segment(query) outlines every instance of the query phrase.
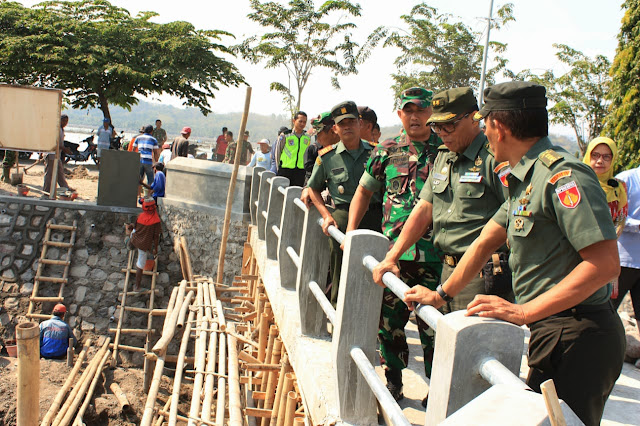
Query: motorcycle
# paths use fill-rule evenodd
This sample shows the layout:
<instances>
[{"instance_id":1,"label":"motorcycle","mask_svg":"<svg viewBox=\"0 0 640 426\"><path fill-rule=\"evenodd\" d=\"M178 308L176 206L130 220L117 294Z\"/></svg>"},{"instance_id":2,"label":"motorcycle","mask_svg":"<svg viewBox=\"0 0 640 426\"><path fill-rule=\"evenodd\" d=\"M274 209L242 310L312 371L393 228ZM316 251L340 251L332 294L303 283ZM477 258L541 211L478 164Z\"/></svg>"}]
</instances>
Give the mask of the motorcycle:
<instances>
[{"instance_id":1,"label":"motorcycle","mask_svg":"<svg viewBox=\"0 0 640 426\"><path fill-rule=\"evenodd\" d=\"M84 142L88 144L84 151L78 151L79 143L75 143L64 140L64 146L71 150L72 154L63 153L62 161L66 164L71 160L85 162L90 158L97 164L99 164L99 159L97 156L97 145L93 143L94 137L96 137L92 134L86 138L81 141L80 143Z\"/></svg>"},{"instance_id":2,"label":"motorcycle","mask_svg":"<svg viewBox=\"0 0 640 426\"><path fill-rule=\"evenodd\" d=\"M115 136L115 137L110 138L110 149L115 150L120 150L122 145L122 141L124 140L124 131L123 132L122 130L120 134Z\"/></svg>"}]
</instances>

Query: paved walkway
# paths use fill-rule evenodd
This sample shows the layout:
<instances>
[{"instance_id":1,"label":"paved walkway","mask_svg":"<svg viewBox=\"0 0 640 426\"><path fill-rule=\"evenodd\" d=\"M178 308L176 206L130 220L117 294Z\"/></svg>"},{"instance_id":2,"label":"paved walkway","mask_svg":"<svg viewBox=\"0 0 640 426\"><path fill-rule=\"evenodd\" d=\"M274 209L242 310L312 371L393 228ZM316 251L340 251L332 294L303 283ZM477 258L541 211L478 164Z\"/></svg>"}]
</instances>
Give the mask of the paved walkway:
<instances>
[{"instance_id":1,"label":"paved walkway","mask_svg":"<svg viewBox=\"0 0 640 426\"><path fill-rule=\"evenodd\" d=\"M622 372L606 405L602 422L602 426L635 425L640 425L640 369L635 368L633 364L625 363ZM403 408L403 412L413 425L424 425L425 415L421 402L428 390L428 385L424 375L423 358L416 324L412 319L407 326L406 330L408 342L410 347L410 361L408 369L403 370L404 398L399 405ZM528 371L525 345L520 377L525 379ZM384 374L381 367L375 367L381 379L385 383ZM525 330L526 338L524 343L528 344L529 331Z\"/></svg>"}]
</instances>

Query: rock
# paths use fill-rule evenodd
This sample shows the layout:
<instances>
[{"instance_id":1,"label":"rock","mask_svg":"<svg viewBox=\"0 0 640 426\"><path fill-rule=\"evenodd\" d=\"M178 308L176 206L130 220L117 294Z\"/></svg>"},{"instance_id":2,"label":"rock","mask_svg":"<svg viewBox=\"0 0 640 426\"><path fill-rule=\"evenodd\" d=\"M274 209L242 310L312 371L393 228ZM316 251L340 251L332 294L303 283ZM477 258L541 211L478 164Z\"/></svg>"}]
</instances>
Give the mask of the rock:
<instances>
[{"instance_id":1,"label":"rock","mask_svg":"<svg viewBox=\"0 0 640 426\"><path fill-rule=\"evenodd\" d=\"M82 325L81 326L81 330L84 332L90 331L94 331L95 329L95 324L89 322L83 321Z\"/></svg>"},{"instance_id":2,"label":"rock","mask_svg":"<svg viewBox=\"0 0 640 426\"><path fill-rule=\"evenodd\" d=\"M79 277L77 278L85 277L89 271L89 266L85 265L79 265L71 268L70 273L72 277Z\"/></svg>"},{"instance_id":3,"label":"rock","mask_svg":"<svg viewBox=\"0 0 640 426\"><path fill-rule=\"evenodd\" d=\"M59 259L60 253L59 249L52 247L53 248L48 248L47 253L47 258L50 259L56 260Z\"/></svg>"},{"instance_id":4,"label":"rock","mask_svg":"<svg viewBox=\"0 0 640 426\"><path fill-rule=\"evenodd\" d=\"M102 291L110 292L114 290L116 287L116 285L109 281L106 281L102 288Z\"/></svg>"},{"instance_id":5,"label":"rock","mask_svg":"<svg viewBox=\"0 0 640 426\"><path fill-rule=\"evenodd\" d=\"M78 321L76 316L70 316L67 321L70 327L74 327L77 325Z\"/></svg>"},{"instance_id":6,"label":"rock","mask_svg":"<svg viewBox=\"0 0 640 426\"><path fill-rule=\"evenodd\" d=\"M158 279L158 283L161 284L168 284L170 280L169 274L165 272L163 272L159 274Z\"/></svg>"},{"instance_id":7,"label":"rock","mask_svg":"<svg viewBox=\"0 0 640 426\"><path fill-rule=\"evenodd\" d=\"M20 293L23 295L28 295L32 294L34 284L30 282L26 282L28 283L23 284L20 290Z\"/></svg>"},{"instance_id":8,"label":"rock","mask_svg":"<svg viewBox=\"0 0 640 426\"><path fill-rule=\"evenodd\" d=\"M108 316L110 317L114 315L116 310L116 306L110 306L108 309Z\"/></svg>"},{"instance_id":9,"label":"rock","mask_svg":"<svg viewBox=\"0 0 640 426\"><path fill-rule=\"evenodd\" d=\"M10 298L6 298L4 304L4 308L7 310L17 308L19 304L19 299L15 297L8 297Z\"/></svg>"},{"instance_id":10,"label":"rock","mask_svg":"<svg viewBox=\"0 0 640 426\"><path fill-rule=\"evenodd\" d=\"M114 247L111 247L109 251L110 256L113 258L120 258L120 250Z\"/></svg>"},{"instance_id":11,"label":"rock","mask_svg":"<svg viewBox=\"0 0 640 426\"><path fill-rule=\"evenodd\" d=\"M72 316L73 315L76 313L78 306L77 304L70 304L69 307L69 312Z\"/></svg>"},{"instance_id":12,"label":"rock","mask_svg":"<svg viewBox=\"0 0 640 426\"><path fill-rule=\"evenodd\" d=\"M101 333L101 332L105 332L108 330L109 324L109 319L107 318L98 318L95 323L95 331Z\"/></svg>"},{"instance_id":13,"label":"rock","mask_svg":"<svg viewBox=\"0 0 640 426\"><path fill-rule=\"evenodd\" d=\"M636 320L630 317L624 313L621 313L620 316L623 323L625 329L626 343L626 357L633 359L640 359L640 332L639 332Z\"/></svg>"},{"instance_id":14,"label":"rock","mask_svg":"<svg viewBox=\"0 0 640 426\"><path fill-rule=\"evenodd\" d=\"M84 301L86 294L88 288L84 286L78 286L74 294L74 299L76 303L81 303Z\"/></svg>"},{"instance_id":15,"label":"rock","mask_svg":"<svg viewBox=\"0 0 640 426\"><path fill-rule=\"evenodd\" d=\"M90 274L90 278L95 281L103 281L107 279L108 275L108 274L101 269L93 269Z\"/></svg>"},{"instance_id":16,"label":"rock","mask_svg":"<svg viewBox=\"0 0 640 426\"><path fill-rule=\"evenodd\" d=\"M102 235L102 240L105 244L106 246L113 247L118 247L122 246L123 242L123 237L120 235L108 234L103 236Z\"/></svg>"},{"instance_id":17,"label":"rock","mask_svg":"<svg viewBox=\"0 0 640 426\"><path fill-rule=\"evenodd\" d=\"M5 326L10 323L11 319L11 318L8 313L4 312L1 314L0 315L0 324L3 326Z\"/></svg>"},{"instance_id":18,"label":"rock","mask_svg":"<svg viewBox=\"0 0 640 426\"><path fill-rule=\"evenodd\" d=\"M123 279L118 282L117 286L119 290L123 290L124 289L125 281L124 279Z\"/></svg>"},{"instance_id":19,"label":"rock","mask_svg":"<svg viewBox=\"0 0 640 426\"><path fill-rule=\"evenodd\" d=\"M96 255L92 255L88 257L87 264L90 267L94 267L97 265L98 261L98 256Z\"/></svg>"},{"instance_id":20,"label":"rock","mask_svg":"<svg viewBox=\"0 0 640 426\"><path fill-rule=\"evenodd\" d=\"M172 262L174 262L178 260L178 256L174 253L173 252L169 254L169 260Z\"/></svg>"},{"instance_id":21,"label":"rock","mask_svg":"<svg viewBox=\"0 0 640 426\"><path fill-rule=\"evenodd\" d=\"M21 278L23 282L31 281L34 277L34 273L31 269L27 269L20 277Z\"/></svg>"},{"instance_id":22,"label":"rock","mask_svg":"<svg viewBox=\"0 0 640 426\"><path fill-rule=\"evenodd\" d=\"M84 318L90 317L93 313L93 308L90 307L85 305L86 306L81 306L79 310L79 316L83 317Z\"/></svg>"},{"instance_id":23,"label":"rock","mask_svg":"<svg viewBox=\"0 0 640 426\"><path fill-rule=\"evenodd\" d=\"M86 259L89 257L88 250L86 249L79 249L81 250L76 250L75 253L76 258L81 259Z\"/></svg>"},{"instance_id":24,"label":"rock","mask_svg":"<svg viewBox=\"0 0 640 426\"><path fill-rule=\"evenodd\" d=\"M180 267L178 263L176 262L171 262L173 263L169 263L169 264L167 267L168 270L172 272L176 272L180 270Z\"/></svg>"},{"instance_id":25,"label":"rock","mask_svg":"<svg viewBox=\"0 0 640 426\"><path fill-rule=\"evenodd\" d=\"M108 280L111 281L116 282L124 278L124 274L123 274L119 272L114 272L110 274L109 273Z\"/></svg>"}]
</instances>

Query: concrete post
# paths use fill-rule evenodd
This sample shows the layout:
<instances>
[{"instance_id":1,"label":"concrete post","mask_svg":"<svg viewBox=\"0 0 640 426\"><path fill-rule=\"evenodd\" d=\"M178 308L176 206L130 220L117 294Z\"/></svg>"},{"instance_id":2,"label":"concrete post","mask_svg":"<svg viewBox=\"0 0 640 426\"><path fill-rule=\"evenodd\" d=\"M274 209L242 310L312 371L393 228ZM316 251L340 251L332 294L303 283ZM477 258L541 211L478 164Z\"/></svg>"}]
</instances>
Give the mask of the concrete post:
<instances>
[{"instance_id":1,"label":"concrete post","mask_svg":"<svg viewBox=\"0 0 640 426\"><path fill-rule=\"evenodd\" d=\"M360 347L371 363L375 363L376 340L382 299L383 289L373 282L371 273L363 267L363 258L369 254L379 259L383 259L388 249L389 243L388 239L379 233L367 230L357 230L346 234L345 245L337 306L337 319L334 330L332 344L332 356L338 400L338 410L341 420L348 424L377 424L377 408L374 394L352 359L350 353L352 346Z\"/></svg>"},{"instance_id":2,"label":"concrete post","mask_svg":"<svg viewBox=\"0 0 640 426\"><path fill-rule=\"evenodd\" d=\"M279 227L281 221L284 197L283 193L279 191L279 187L288 187L290 182L288 178L276 176L271 179L268 205L267 210L267 215L265 228L266 238L266 249L267 259L273 260L277 259L278 246L279 236L275 234L272 228L274 225Z\"/></svg>"},{"instance_id":3,"label":"concrete post","mask_svg":"<svg viewBox=\"0 0 640 426\"><path fill-rule=\"evenodd\" d=\"M260 184L260 178L259 173L266 170L261 167L254 167L252 171L252 176L250 196L250 206L251 225L257 225L256 217L258 196Z\"/></svg>"},{"instance_id":4,"label":"concrete post","mask_svg":"<svg viewBox=\"0 0 640 426\"><path fill-rule=\"evenodd\" d=\"M291 247L299 256L300 250L301 234L304 218L304 213L299 207L294 204L294 200L301 197L302 187L293 186L286 189L284 197L283 208L280 224L281 235L278 246L278 260L280 271L280 281L283 288L295 290L298 271L298 267L287 252L287 247Z\"/></svg>"},{"instance_id":5,"label":"concrete post","mask_svg":"<svg viewBox=\"0 0 640 426\"><path fill-rule=\"evenodd\" d=\"M17 426L29 426L38 424L40 411L39 406L39 386L40 364L39 327L37 323L31 322L18 324L16 327L16 332L18 363L17 404Z\"/></svg>"},{"instance_id":6,"label":"concrete post","mask_svg":"<svg viewBox=\"0 0 640 426\"><path fill-rule=\"evenodd\" d=\"M256 220L258 232L258 238L264 241L266 236L265 231L266 219L263 215L262 212L267 210L269 197L270 187L269 178L275 177L275 173L268 171L264 171L260 173L260 185L258 193L258 207L256 213Z\"/></svg>"},{"instance_id":7,"label":"concrete post","mask_svg":"<svg viewBox=\"0 0 640 426\"><path fill-rule=\"evenodd\" d=\"M438 330L436 334L433 366L425 424L436 425L488 389L491 385L479 374L479 367L484 360L489 357L495 358L517 376L519 372L524 345L524 332L522 328L510 323L489 318L465 317L465 311L457 311L444 316L438 323Z\"/></svg>"},{"instance_id":8,"label":"concrete post","mask_svg":"<svg viewBox=\"0 0 640 426\"><path fill-rule=\"evenodd\" d=\"M301 267L298 271L296 283L299 305L301 332L305 335L317 337L326 333L326 316L309 288L309 281L316 281L320 288L324 290L326 286L330 258L329 241L316 221L321 217L316 208L312 206L305 214L302 231L302 239L300 252L301 260Z\"/></svg>"}]
</instances>

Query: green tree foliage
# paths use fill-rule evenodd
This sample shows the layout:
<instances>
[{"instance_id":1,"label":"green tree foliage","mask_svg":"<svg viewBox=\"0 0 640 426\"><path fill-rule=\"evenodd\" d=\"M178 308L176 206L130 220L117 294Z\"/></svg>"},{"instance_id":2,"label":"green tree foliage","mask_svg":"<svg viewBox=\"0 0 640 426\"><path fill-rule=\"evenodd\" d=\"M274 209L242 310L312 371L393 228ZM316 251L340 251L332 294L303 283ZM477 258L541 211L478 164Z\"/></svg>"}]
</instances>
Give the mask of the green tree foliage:
<instances>
[{"instance_id":1,"label":"green tree foliage","mask_svg":"<svg viewBox=\"0 0 640 426\"><path fill-rule=\"evenodd\" d=\"M401 54L394 60L399 72L392 75L394 82L392 87L398 98L402 90L414 86L421 86L437 92L451 88L465 86L478 87L481 74L483 50L482 33L474 30L449 14L440 14L437 9L421 2L412 8L410 14L401 16L409 29L394 30L384 27L377 28L372 35L373 40L384 39L383 46L400 48ZM487 82L492 83L495 76L505 69L508 60L500 56L506 49L506 44L491 40L490 47L495 55L491 58L496 65L487 70ZM500 7L492 22L492 28L498 29L505 24L514 20L512 3Z\"/></svg>"},{"instance_id":2,"label":"green tree foliage","mask_svg":"<svg viewBox=\"0 0 640 426\"><path fill-rule=\"evenodd\" d=\"M622 169L637 167L640 163L640 83L640 0L626 0L622 6L626 10L621 23L621 28L618 38L619 42L611 70L612 82L609 97L611 104L610 112L607 117L605 132L617 142L619 149L618 167Z\"/></svg>"},{"instance_id":3,"label":"green tree foliage","mask_svg":"<svg viewBox=\"0 0 640 426\"><path fill-rule=\"evenodd\" d=\"M77 2L49 1L27 8L15 2L0 1L0 80L4 82L58 88L63 89L71 108L100 108L106 117L110 117L109 104L129 109L138 102L137 97L164 93L183 98L184 105L197 107L205 115L210 112L209 98L220 85L237 85L243 82L243 78L232 64L215 53L230 54L229 48L217 43L221 36L230 34L214 30L207 31L197 30L190 23L178 21L164 24L150 22L155 12L143 12L134 18L124 9L116 7L103 0L86 0Z\"/></svg>"},{"instance_id":4,"label":"green tree foliage","mask_svg":"<svg viewBox=\"0 0 640 426\"><path fill-rule=\"evenodd\" d=\"M247 16L268 30L265 34L248 38L234 48L253 64L264 62L267 69L283 67L287 70L287 83L277 82L271 83L270 89L282 93L289 112L293 113L300 108L303 91L313 71L318 68L325 68L333 71L332 83L334 87L339 88L338 77L357 73L357 67L368 55L371 46L367 43L362 47L352 40L350 31L356 27L354 23L342 21L351 17L359 17L361 8L358 4L353 4L347 0L326 0L317 10L313 0L290 0L287 7L276 2L261 2L257 0L251 0L250 4L254 11Z\"/></svg>"},{"instance_id":5,"label":"green tree foliage","mask_svg":"<svg viewBox=\"0 0 640 426\"><path fill-rule=\"evenodd\" d=\"M601 55L591 58L564 44L553 44L557 50L556 55L561 62L567 65L568 71L560 76L555 76L552 70L548 70L538 76L527 70L513 76L514 79L534 81L545 86L547 90L547 96L551 103L548 109L551 122L571 127L575 134L581 158L584 154L589 141L601 134L609 103L606 98L611 82L609 75L611 63L605 56Z\"/></svg>"}]
</instances>

